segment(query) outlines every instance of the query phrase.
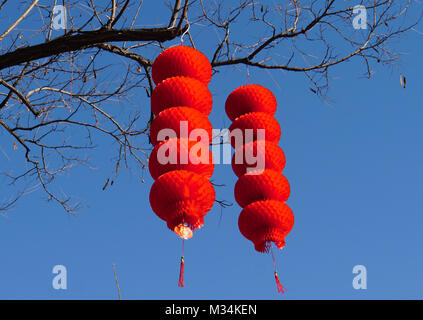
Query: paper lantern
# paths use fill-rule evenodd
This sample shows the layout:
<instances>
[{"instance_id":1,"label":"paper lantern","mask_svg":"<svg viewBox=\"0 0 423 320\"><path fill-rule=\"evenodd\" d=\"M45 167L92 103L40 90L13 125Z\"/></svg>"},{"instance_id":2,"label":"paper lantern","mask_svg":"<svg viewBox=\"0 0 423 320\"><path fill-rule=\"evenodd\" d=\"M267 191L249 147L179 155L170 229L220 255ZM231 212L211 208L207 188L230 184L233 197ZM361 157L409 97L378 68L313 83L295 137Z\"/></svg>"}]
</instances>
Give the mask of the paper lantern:
<instances>
[{"instance_id":1,"label":"paper lantern","mask_svg":"<svg viewBox=\"0 0 423 320\"><path fill-rule=\"evenodd\" d=\"M229 118L233 121L238 117L247 113L254 112L263 112L272 116L275 114L277 107L277 102L275 97L271 91L260 85L253 84L240 87L234 90L228 97L225 104L225 110Z\"/></svg>"},{"instance_id":2,"label":"paper lantern","mask_svg":"<svg viewBox=\"0 0 423 320\"><path fill-rule=\"evenodd\" d=\"M253 202L265 200L274 200L284 202L288 200L290 193L290 186L288 181L284 175L272 170L256 170L242 176L239 179L236 183L234 191L237 203L243 208Z\"/></svg>"},{"instance_id":3,"label":"paper lantern","mask_svg":"<svg viewBox=\"0 0 423 320\"><path fill-rule=\"evenodd\" d=\"M150 128L150 138L153 145L157 145L157 136L161 129L170 129L174 131L177 137L181 138L181 134L188 135L183 138L189 138L193 130L200 129L204 130L208 137L208 143L211 143L213 135L212 130L212 126L206 115L192 108L186 107L171 107L173 108L166 109L160 112L156 118L152 122ZM187 125L186 132L180 131L185 129L185 124ZM197 141L201 140L197 137Z\"/></svg>"},{"instance_id":4,"label":"paper lantern","mask_svg":"<svg viewBox=\"0 0 423 320\"><path fill-rule=\"evenodd\" d=\"M246 173L247 173L247 169L270 169L280 173L282 172L285 166L286 161L285 156L283 151L277 144L273 142L265 141L264 146L258 148L258 141L254 141L242 146L237 148L232 158L232 168L237 177L239 177ZM258 166L263 163L265 168L258 168ZM257 151L262 148L264 148L264 153ZM251 157L256 157L256 161L252 161Z\"/></svg>"},{"instance_id":5,"label":"paper lantern","mask_svg":"<svg viewBox=\"0 0 423 320\"><path fill-rule=\"evenodd\" d=\"M285 236L291 231L294 221L294 217L291 210L285 203L290 194L290 187L288 181L281 173L285 165L285 157L283 152L277 145L281 135L281 129L279 123L273 116L276 111L276 99L270 91L263 87L256 85L248 85L234 90L228 97L225 104L226 113L233 122L229 129L230 131L231 144L236 150L232 160L232 166L235 173L239 178L235 186L235 198L238 204L244 208L240 214L238 223L241 234L253 242L256 250L260 252L270 252L272 242L280 249L285 245ZM272 251L272 258L275 266L274 274L278 292L284 294L284 289L280 282L277 272L275 259ZM263 136L258 133L260 129L265 132Z\"/></svg>"},{"instance_id":6,"label":"paper lantern","mask_svg":"<svg viewBox=\"0 0 423 320\"><path fill-rule=\"evenodd\" d=\"M156 85L168 78L176 76L184 76L196 79L200 81L206 85L210 82L212 74L212 68L210 63L205 55L196 49L186 46L175 46L163 51L155 60L152 67L152 74L153 80Z\"/></svg>"},{"instance_id":7,"label":"paper lantern","mask_svg":"<svg viewBox=\"0 0 423 320\"><path fill-rule=\"evenodd\" d=\"M236 129L240 130L243 135L243 144L257 140L260 136L258 133L258 129L265 130L265 140L272 142L278 142L280 138L281 134L281 129L279 124L277 120L273 117L265 113L261 112L253 112L241 116L235 119L235 120L231 125L229 129L230 132L236 136L231 137L231 144L233 147L237 147L236 143L240 143L240 139L237 140ZM248 130L252 133L249 136Z\"/></svg>"},{"instance_id":8,"label":"paper lantern","mask_svg":"<svg viewBox=\"0 0 423 320\"><path fill-rule=\"evenodd\" d=\"M149 160L149 171L155 180L150 193L150 201L152 209L159 217L167 222L167 227L182 239L182 253L178 286L184 287L184 241L191 238L195 230L204 224L204 217L213 206L215 197L213 185L209 181L214 169L213 158L209 148L212 137L212 127L207 117L210 113L213 103L211 94L207 87L212 75L211 65L205 56L200 52L190 47L176 46L162 52L155 60L152 67L152 76L156 86L151 95L151 108L155 117L150 127L150 139L154 147ZM175 134L170 137L160 137L168 140L159 142L159 133L166 129L168 134Z\"/></svg>"},{"instance_id":9,"label":"paper lantern","mask_svg":"<svg viewBox=\"0 0 423 320\"><path fill-rule=\"evenodd\" d=\"M208 179L212 176L214 169L214 165L213 156L208 146L196 141L185 139L173 138L157 144L151 153L148 164L150 173L154 180L156 179L164 173L175 170L187 170L202 175ZM171 156L172 153L175 156Z\"/></svg>"},{"instance_id":10,"label":"paper lantern","mask_svg":"<svg viewBox=\"0 0 423 320\"><path fill-rule=\"evenodd\" d=\"M158 177L151 187L150 196L150 203L152 208L156 215L167 223L168 228L174 231L177 226L182 225L188 226L191 230L195 230L201 227L204 223L204 217L214 204L215 196L214 188L207 178L193 172L182 170L174 170L166 173Z\"/></svg>"},{"instance_id":11,"label":"paper lantern","mask_svg":"<svg viewBox=\"0 0 423 320\"><path fill-rule=\"evenodd\" d=\"M153 91L151 97L151 106L153 113L157 116L161 111L171 107L184 106L196 109L207 116L210 114L213 102L211 93L203 83L193 78L183 77L179 76L170 78L169 78L159 83Z\"/></svg>"},{"instance_id":12,"label":"paper lantern","mask_svg":"<svg viewBox=\"0 0 423 320\"><path fill-rule=\"evenodd\" d=\"M280 249L285 246L285 237L291 230L294 224L294 216L292 211L286 203L273 200L265 200L251 203L243 209L239 217L238 223L239 229L243 236L254 243L255 249L260 252L269 252L270 246L272 242Z\"/></svg>"}]
</instances>

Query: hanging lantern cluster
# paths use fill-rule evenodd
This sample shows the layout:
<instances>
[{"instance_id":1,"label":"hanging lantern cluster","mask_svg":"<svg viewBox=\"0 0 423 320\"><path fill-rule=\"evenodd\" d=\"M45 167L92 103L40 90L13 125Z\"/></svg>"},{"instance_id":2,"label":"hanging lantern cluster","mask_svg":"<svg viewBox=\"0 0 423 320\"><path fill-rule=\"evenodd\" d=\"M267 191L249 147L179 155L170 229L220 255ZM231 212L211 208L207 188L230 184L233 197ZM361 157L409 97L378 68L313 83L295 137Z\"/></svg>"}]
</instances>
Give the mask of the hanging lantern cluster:
<instances>
[{"instance_id":1,"label":"hanging lantern cluster","mask_svg":"<svg viewBox=\"0 0 423 320\"><path fill-rule=\"evenodd\" d=\"M285 237L292 229L294 222L294 216L291 210L285 202L290 194L290 187L287 179L282 174L285 164L285 156L282 150L277 144L281 135L281 129L277 120L273 117L276 111L277 105L276 99L270 90L262 86L249 84L235 89L228 97L225 104L225 110L228 116L233 122L229 129L231 133L231 143L235 150L232 160L232 169L239 179L236 183L234 192L236 201L243 209L239 217L238 224L241 234L253 243L258 252L271 252L275 269L274 273L278 291L284 293L284 289L280 283L276 269L276 265L271 246L273 242L279 250L285 246ZM232 135L235 129L239 129L243 136L244 144L239 146ZM249 163L247 155L253 155L257 157L256 163ZM253 133L248 140L247 129L253 129ZM258 134L258 129L264 129L264 138ZM254 168L258 163L262 163L264 168Z\"/></svg>"},{"instance_id":2,"label":"hanging lantern cluster","mask_svg":"<svg viewBox=\"0 0 423 320\"><path fill-rule=\"evenodd\" d=\"M151 124L150 131L150 140L154 146L149 159L149 171L155 181L151 187L150 196L150 204L156 215L167 223L167 227L183 239L183 250L185 241L193 236L193 232L204 224L204 217L214 204L215 198L214 188L209 180L213 173L214 167L213 158L209 147L212 137L212 125L208 119L212 106L212 96L207 86L211 79L212 71L210 63L205 55L193 48L181 45L170 48L162 52L155 60L152 67L152 77L156 86L151 95L151 108L155 117ZM182 252L179 282L179 286L184 286L184 257ZM164 139L160 136L163 130L171 130L175 135ZM206 141L197 135L191 135L198 129L207 133Z\"/></svg>"}]
</instances>

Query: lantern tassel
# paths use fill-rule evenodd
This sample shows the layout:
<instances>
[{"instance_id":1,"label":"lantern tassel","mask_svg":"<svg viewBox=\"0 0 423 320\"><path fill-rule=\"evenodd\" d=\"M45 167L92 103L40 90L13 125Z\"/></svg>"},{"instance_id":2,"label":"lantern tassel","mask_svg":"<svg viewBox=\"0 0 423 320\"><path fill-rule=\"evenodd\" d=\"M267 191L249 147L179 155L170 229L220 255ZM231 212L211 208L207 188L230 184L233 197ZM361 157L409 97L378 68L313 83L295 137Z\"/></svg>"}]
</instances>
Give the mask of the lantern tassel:
<instances>
[{"instance_id":1,"label":"lantern tassel","mask_svg":"<svg viewBox=\"0 0 423 320\"><path fill-rule=\"evenodd\" d=\"M180 287L184 287L184 258L182 255L181 259L180 270L179 281L178 286Z\"/></svg>"},{"instance_id":2,"label":"lantern tassel","mask_svg":"<svg viewBox=\"0 0 423 320\"><path fill-rule=\"evenodd\" d=\"M182 241L182 253L180 266L180 270L178 286L180 287L184 287L184 238Z\"/></svg>"},{"instance_id":3,"label":"lantern tassel","mask_svg":"<svg viewBox=\"0 0 423 320\"><path fill-rule=\"evenodd\" d=\"M275 280L277 288L278 293L280 294L280 293L284 294L286 289L287 288L284 288L280 282L277 271L276 267L276 263L275 258L273 254L273 251L271 245L270 246L270 250L272 258L274 265L274 272Z\"/></svg>"},{"instance_id":4,"label":"lantern tassel","mask_svg":"<svg viewBox=\"0 0 423 320\"><path fill-rule=\"evenodd\" d=\"M284 290L285 289L280 282L278 275L276 269L274 275L275 275L275 279L277 287L278 293L282 293L283 294L285 293Z\"/></svg>"}]
</instances>

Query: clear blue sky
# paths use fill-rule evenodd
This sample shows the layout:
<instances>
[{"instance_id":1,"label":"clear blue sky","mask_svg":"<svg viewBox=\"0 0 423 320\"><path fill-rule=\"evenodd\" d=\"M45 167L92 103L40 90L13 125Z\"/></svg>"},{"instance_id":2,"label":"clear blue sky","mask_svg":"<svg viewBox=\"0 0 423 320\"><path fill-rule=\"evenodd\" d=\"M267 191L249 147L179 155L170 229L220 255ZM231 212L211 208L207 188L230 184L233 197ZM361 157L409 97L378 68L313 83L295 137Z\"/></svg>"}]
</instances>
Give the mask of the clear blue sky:
<instances>
[{"instance_id":1,"label":"clear blue sky","mask_svg":"<svg viewBox=\"0 0 423 320\"><path fill-rule=\"evenodd\" d=\"M284 296L278 296L274 282L272 258L268 255L255 252L252 244L239 233L237 223L241 209L234 201L233 190L236 179L230 165L217 165L212 180L227 186L216 188L218 199L234 202L232 207L222 210L217 204L206 217L205 225L185 246L185 288L177 287L181 242L151 210L148 197L152 181L147 170L144 175L145 184L131 171L120 170L118 181L104 192L100 189L114 167L106 145L89 155L97 170L78 167L60 181L61 187L88 205L76 217L67 215L56 203L47 203L41 189L22 199L6 217L0 217L0 299L117 299L112 264L116 264L123 299L407 299L422 299L423 269L422 244L423 139L421 87L423 35L411 32L396 44L397 51L405 52L400 66L407 79L407 89L400 87L398 71L376 67L372 80L361 78L361 62L357 60L335 67L331 73L330 104L322 102L309 89L309 84L303 75L276 71L270 76L266 71L250 70L251 82L267 86L279 100L276 116L282 127L281 145L288 159L284 173L290 181L292 192L288 202L295 215L295 226L286 239L286 248L275 253L281 282L288 290ZM215 128L226 128L230 123L224 112L224 101L231 91L246 83L245 68L230 68L214 76L209 87L215 99L210 119ZM59 264L66 265L68 273L68 290L62 291L52 289L52 267ZM167 18L167 10L157 11L148 0L138 20L139 24L152 24ZM368 290L357 290L352 287L353 267L358 264L366 266L368 274ZM208 38L198 36L197 46L210 57L211 51L207 44ZM0 146L12 153L12 141L1 132ZM148 113L149 101L145 97L144 101L130 101L136 107L142 106ZM15 158L8 159L0 152L0 166L7 167ZM0 196L7 197L9 190L1 179ZM2 14L0 24L2 31L9 20Z\"/></svg>"}]
</instances>

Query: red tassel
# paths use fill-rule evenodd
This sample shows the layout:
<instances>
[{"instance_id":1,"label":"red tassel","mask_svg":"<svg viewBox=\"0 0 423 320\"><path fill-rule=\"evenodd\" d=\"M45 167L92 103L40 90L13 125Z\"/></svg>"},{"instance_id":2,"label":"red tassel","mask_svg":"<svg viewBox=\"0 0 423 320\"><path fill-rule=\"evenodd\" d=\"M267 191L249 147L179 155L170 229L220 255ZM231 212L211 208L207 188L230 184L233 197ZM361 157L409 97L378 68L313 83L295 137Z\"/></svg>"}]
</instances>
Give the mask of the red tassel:
<instances>
[{"instance_id":1,"label":"red tassel","mask_svg":"<svg viewBox=\"0 0 423 320\"><path fill-rule=\"evenodd\" d=\"M278 293L282 293L282 294L286 293L284 291L284 288L286 291L286 287L285 289L280 282L277 272L275 270L275 279L277 287Z\"/></svg>"},{"instance_id":2,"label":"red tassel","mask_svg":"<svg viewBox=\"0 0 423 320\"><path fill-rule=\"evenodd\" d=\"M181 260L180 270L179 281L178 286L180 287L184 287L184 259L182 255Z\"/></svg>"}]
</instances>

